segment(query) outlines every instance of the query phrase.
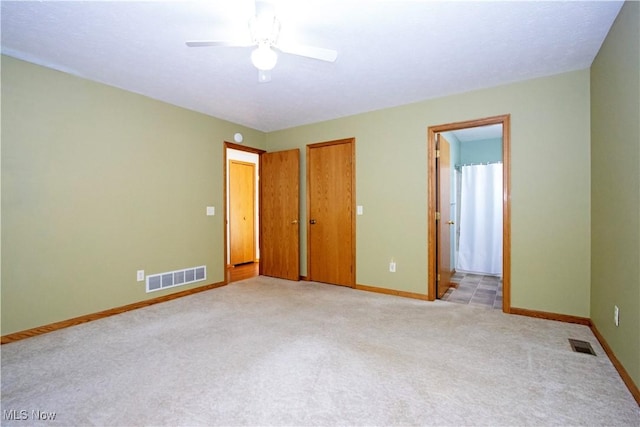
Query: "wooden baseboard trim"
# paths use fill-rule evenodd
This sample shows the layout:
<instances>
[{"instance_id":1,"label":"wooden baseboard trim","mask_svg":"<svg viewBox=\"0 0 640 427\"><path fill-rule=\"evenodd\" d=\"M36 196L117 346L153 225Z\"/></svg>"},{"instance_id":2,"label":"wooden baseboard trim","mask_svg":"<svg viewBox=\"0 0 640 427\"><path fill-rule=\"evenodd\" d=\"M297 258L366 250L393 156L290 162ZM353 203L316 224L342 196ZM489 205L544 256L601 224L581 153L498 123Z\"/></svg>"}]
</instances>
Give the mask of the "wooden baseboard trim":
<instances>
[{"instance_id":1,"label":"wooden baseboard trim","mask_svg":"<svg viewBox=\"0 0 640 427\"><path fill-rule=\"evenodd\" d=\"M398 296L408 298L417 299L426 301L428 300L428 296L424 294L420 294L416 293L401 291L384 288L377 287L365 285L356 284L354 289L358 290L371 292L384 294Z\"/></svg>"},{"instance_id":2,"label":"wooden baseboard trim","mask_svg":"<svg viewBox=\"0 0 640 427\"><path fill-rule=\"evenodd\" d=\"M81 316L18 332L5 335L1 337L1 344L5 344L47 333L111 316L179 298L201 292L220 287L228 284L224 282L219 282L179 292L158 297L114 308L91 314Z\"/></svg>"},{"instance_id":3,"label":"wooden baseboard trim","mask_svg":"<svg viewBox=\"0 0 640 427\"><path fill-rule=\"evenodd\" d=\"M549 320L562 321L560 322L579 324L587 326L591 326L591 320L588 318L576 316L553 313L541 311L533 310L511 307L509 313L512 314L543 319Z\"/></svg>"},{"instance_id":4,"label":"wooden baseboard trim","mask_svg":"<svg viewBox=\"0 0 640 427\"><path fill-rule=\"evenodd\" d=\"M604 338L593 323L591 323L590 328L596 337L625 384L640 407L640 390L624 367L618 359Z\"/></svg>"}]
</instances>

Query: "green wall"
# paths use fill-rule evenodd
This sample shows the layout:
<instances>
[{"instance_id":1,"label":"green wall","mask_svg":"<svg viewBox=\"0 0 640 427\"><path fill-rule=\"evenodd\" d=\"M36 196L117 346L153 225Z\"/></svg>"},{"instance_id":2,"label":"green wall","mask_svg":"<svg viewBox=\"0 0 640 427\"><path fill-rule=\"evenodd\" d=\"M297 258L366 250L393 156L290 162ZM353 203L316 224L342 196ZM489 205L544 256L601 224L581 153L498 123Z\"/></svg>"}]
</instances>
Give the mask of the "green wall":
<instances>
[{"instance_id":1,"label":"green wall","mask_svg":"<svg viewBox=\"0 0 640 427\"><path fill-rule=\"evenodd\" d=\"M624 5L591 68L592 188L592 258L591 319L633 379L640 386L640 3L627 1ZM613 321L614 304L620 308L620 326L616 327Z\"/></svg>"},{"instance_id":2,"label":"green wall","mask_svg":"<svg viewBox=\"0 0 640 427\"><path fill-rule=\"evenodd\" d=\"M207 280L189 287L223 281L223 140L231 140L235 131L242 131L248 144L260 147L265 143L263 133L117 89L7 57L2 55L2 335L115 307L185 289L189 286L146 294L144 282L136 282L136 270L143 269L149 274L202 265L207 265ZM205 206L217 207L216 216L206 217Z\"/></svg>"},{"instance_id":3,"label":"green wall","mask_svg":"<svg viewBox=\"0 0 640 427\"><path fill-rule=\"evenodd\" d=\"M589 317L590 258L589 71L585 70L442 98L266 134L137 95L3 56L2 83L2 335L162 295L144 293L144 284L135 281L135 270L144 269L147 274L205 264L208 269L208 283L223 281L222 143L238 131L244 132L246 144L275 151L338 138L356 137L357 203L364 206L364 215L357 217L357 284L425 294L427 286L427 126L504 114L512 114L512 306ZM302 274L306 274L305 174L301 175ZM215 218L203 215L207 204L218 208ZM393 256L397 263L398 273L388 273L388 263Z\"/></svg>"},{"instance_id":4,"label":"green wall","mask_svg":"<svg viewBox=\"0 0 640 427\"><path fill-rule=\"evenodd\" d=\"M425 294L427 285L427 126L511 113L512 179L512 307L589 317L590 259L590 130L589 70L574 72L442 98L284 130L267 134L267 150L274 151L297 147L304 150L306 144L349 137L356 137L356 203L364 206L364 215L357 217L357 261L356 280L358 284ZM301 180L302 197L301 202L302 274L306 274L306 243L305 176ZM397 273L388 273L388 264L392 256L397 263Z\"/></svg>"},{"instance_id":5,"label":"green wall","mask_svg":"<svg viewBox=\"0 0 640 427\"><path fill-rule=\"evenodd\" d=\"M482 163L502 161L502 138L494 138L481 140L460 142L460 152L461 158L460 163L464 164L473 163Z\"/></svg>"}]
</instances>

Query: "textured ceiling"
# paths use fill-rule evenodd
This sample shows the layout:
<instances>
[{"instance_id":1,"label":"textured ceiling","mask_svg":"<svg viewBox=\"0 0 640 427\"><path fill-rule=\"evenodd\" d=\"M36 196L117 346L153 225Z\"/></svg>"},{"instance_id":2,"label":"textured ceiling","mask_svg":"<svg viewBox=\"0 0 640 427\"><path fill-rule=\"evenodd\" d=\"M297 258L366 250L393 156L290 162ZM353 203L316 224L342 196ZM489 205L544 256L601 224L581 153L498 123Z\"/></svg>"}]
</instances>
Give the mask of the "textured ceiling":
<instances>
[{"instance_id":1,"label":"textured ceiling","mask_svg":"<svg viewBox=\"0 0 640 427\"><path fill-rule=\"evenodd\" d=\"M233 39L247 35L247 21L253 14L254 2L246 0L220 1L131 2L82 1L1 1L2 53L264 131L271 131L452 94L590 67L623 2L617 1L515 1L507 2L323 0L275 1L276 12L282 22L281 39L338 50L336 63L328 63L281 53L270 83L257 83L257 72L249 60L251 48L186 48L185 40L210 39Z\"/></svg>"}]
</instances>

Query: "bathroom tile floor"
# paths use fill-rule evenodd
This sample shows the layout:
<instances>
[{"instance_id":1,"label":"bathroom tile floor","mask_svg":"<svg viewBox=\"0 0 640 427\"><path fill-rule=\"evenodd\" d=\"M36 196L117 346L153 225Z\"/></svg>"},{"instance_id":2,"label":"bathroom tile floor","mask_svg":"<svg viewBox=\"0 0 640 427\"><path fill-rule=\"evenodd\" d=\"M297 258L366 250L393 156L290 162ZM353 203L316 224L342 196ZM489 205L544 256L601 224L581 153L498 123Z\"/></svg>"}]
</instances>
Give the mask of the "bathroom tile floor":
<instances>
[{"instance_id":1,"label":"bathroom tile floor","mask_svg":"<svg viewBox=\"0 0 640 427\"><path fill-rule=\"evenodd\" d=\"M451 282L459 284L457 288L450 287L441 299L448 302L472 305L486 308L497 309L502 309L502 278L498 276L476 274L456 272L451 278Z\"/></svg>"}]
</instances>

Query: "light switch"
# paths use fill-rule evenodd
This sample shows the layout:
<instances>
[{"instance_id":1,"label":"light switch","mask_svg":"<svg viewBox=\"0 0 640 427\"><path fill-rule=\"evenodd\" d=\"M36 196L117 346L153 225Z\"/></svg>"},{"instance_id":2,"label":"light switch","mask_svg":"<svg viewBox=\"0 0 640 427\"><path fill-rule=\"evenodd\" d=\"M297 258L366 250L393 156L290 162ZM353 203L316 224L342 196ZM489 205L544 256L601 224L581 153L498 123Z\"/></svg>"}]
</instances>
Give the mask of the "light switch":
<instances>
[{"instance_id":1,"label":"light switch","mask_svg":"<svg viewBox=\"0 0 640 427\"><path fill-rule=\"evenodd\" d=\"M207 206L206 209L206 215L209 216L214 216L215 214L215 207L211 206Z\"/></svg>"},{"instance_id":2,"label":"light switch","mask_svg":"<svg viewBox=\"0 0 640 427\"><path fill-rule=\"evenodd\" d=\"M362 205L358 205L357 208L357 215L363 215L363 207Z\"/></svg>"}]
</instances>

